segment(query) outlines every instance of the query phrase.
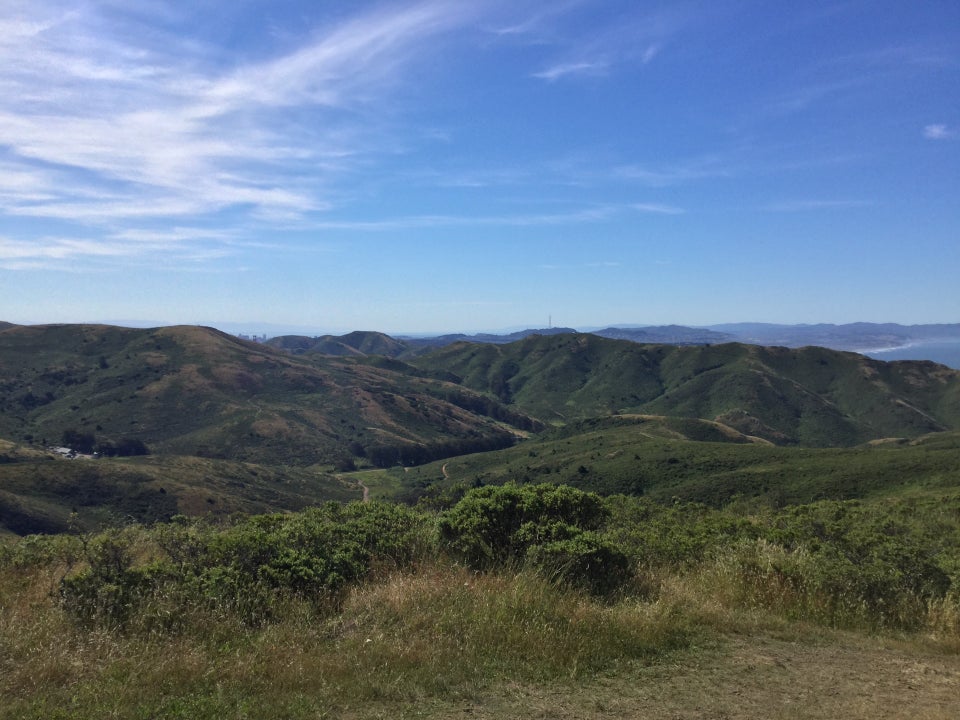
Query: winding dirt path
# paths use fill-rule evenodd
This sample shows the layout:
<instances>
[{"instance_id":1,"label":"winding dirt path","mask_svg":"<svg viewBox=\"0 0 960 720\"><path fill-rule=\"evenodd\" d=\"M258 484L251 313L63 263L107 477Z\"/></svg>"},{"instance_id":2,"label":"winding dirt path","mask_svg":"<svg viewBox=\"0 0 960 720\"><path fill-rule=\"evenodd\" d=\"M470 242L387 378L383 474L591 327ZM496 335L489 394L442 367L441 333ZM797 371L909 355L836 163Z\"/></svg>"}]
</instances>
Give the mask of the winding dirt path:
<instances>
[{"instance_id":1,"label":"winding dirt path","mask_svg":"<svg viewBox=\"0 0 960 720\"><path fill-rule=\"evenodd\" d=\"M370 501L369 493L370 493L369 489L359 477L349 478L341 474L337 474L335 477L337 481L351 484L357 487L362 493L362 502L367 503Z\"/></svg>"}]
</instances>

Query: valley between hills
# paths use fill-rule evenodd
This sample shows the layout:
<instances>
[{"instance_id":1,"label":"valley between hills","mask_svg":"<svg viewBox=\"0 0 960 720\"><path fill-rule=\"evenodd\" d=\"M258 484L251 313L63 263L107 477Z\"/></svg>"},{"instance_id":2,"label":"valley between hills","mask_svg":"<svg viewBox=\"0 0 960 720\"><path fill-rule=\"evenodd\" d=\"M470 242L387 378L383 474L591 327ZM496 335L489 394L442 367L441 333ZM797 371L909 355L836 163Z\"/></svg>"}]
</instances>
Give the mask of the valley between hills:
<instances>
[{"instance_id":1,"label":"valley between hills","mask_svg":"<svg viewBox=\"0 0 960 720\"><path fill-rule=\"evenodd\" d=\"M352 353L289 352L290 339L257 345L202 326L129 329L107 325L10 326L0 332L0 421L3 527L14 532L64 530L70 517L90 529L112 516L153 522L174 515L299 509L319 500L356 497L356 489L343 474L361 468L415 468L416 486L396 484L407 498L428 491L429 463L467 456L469 461L453 460L461 483L483 482L483 478L572 482L585 489L707 500L715 504L758 490L756 465L786 468L793 464L850 466L852 457L867 457L862 466L926 462L925 445L951 444L960 425L960 372L928 362L878 362L856 354L813 347L786 349L732 343L704 346L649 345L579 333L533 334L506 344L455 342L401 359L394 357L399 342L379 333L353 333L337 341ZM149 455L102 457L98 462L54 462L49 448L64 445L66 436L106 455L132 441L149 450ZM763 481L764 492L791 498L805 475L782 472L795 479L778 485L773 474ZM517 463L509 458L553 453L557 435L564 437L564 461ZM651 456L687 457L656 472ZM598 457L594 439L600 435L618 448ZM933 466L926 475L897 483L942 479L943 468ZM828 496L828 473L819 476L820 498ZM722 458L713 471L701 455ZM838 497L857 495L847 486Z\"/></svg>"},{"instance_id":2,"label":"valley between hills","mask_svg":"<svg viewBox=\"0 0 960 720\"><path fill-rule=\"evenodd\" d=\"M916 691L922 718L955 717L960 702L960 371L928 361L884 362L818 346L790 348L738 343L666 344L572 332L524 333L504 343L460 339L420 345L372 332L319 340L287 337L260 344L196 325L137 329L100 325L4 326L0 334L0 718L187 717L613 717L636 713L681 717L908 717L902 694Z\"/></svg>"}]
</instances>

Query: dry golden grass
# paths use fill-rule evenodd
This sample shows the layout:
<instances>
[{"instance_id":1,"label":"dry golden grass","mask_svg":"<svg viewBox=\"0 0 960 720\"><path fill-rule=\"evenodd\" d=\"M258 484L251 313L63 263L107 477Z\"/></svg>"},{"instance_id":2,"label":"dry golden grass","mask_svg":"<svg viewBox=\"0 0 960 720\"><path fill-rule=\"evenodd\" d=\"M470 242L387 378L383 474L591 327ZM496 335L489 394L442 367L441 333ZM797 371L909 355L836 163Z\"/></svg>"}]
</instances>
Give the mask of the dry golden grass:
<instances>
[{"instance_id":1,"label":"dry golden grass","mask_svg":"<svg viewBox=\"0 0 960 720\"><path fill-rule=\"evenodd\" d=\"M766 607L740 602L733 580L711 565L685 573L652 572L623 600L606 603L556 587L528 571L479 574L437 560L407 572L388 572L352 590L333 614L319 614L305 602L289 601L275 623L254 629L227 615L196 609L180 633L86 630L71 624L50 599L67 567L53 564L20 570L8 564L0 581L0 718L327 718L585 718L658 717L681 718L901 718L938 720L960 716L960 650L955 603L932 604L926 631L913 635L873 637L785 619L773 590ZM138 558L148 560L150 547L135 543Z\"/></svg>"}]
</instances>

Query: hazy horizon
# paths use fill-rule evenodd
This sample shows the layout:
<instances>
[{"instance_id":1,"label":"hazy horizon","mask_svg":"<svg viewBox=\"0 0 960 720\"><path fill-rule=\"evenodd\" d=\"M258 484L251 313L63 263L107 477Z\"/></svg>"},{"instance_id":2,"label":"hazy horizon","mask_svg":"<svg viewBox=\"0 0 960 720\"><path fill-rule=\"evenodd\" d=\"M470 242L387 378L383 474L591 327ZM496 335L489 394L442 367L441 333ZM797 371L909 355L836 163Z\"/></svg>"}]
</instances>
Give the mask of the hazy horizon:
<instances>
[{"instance_id":1,"label":"hazy horizon","mask_svg":"<svg viewBox=\"0 0 960 720\"><path fill-rule=\"evenodd\" d=\"M375 327L350 327L344 328L302 325L294 323L259 323L255 322L203 320L183 323L151 320L106 318L85 321L75 324L91 324L143 329L181 325L212 327L231 334L274 337L285 334L324 335L341 335L353 332L378 332L397 337L429 337L460 334L467 335L504 335L522 331L552 329L569 329L581 332L591 332L609 328L632 329L678 327L696 329L711 329L720 331L741 326L763 326L788 328L843 327L857 325L883 325L892 324L904 328L944 325L960 327L960 323L896 323L857 321L850 323L833 323L828 321L812 323L783 323L754 321L750 320L709 324L697 324L678 322L655 323L629 322L596 323L574 326L552 322L549 317L547 323L465 329L461 327L453 327L430 331L409 330ZM56 320L47 322L13 323L24 325L38 325L59 324ZM878 349L877 352L886 352L890 349ZM13 322L1 318L0 321Z\"/></svg>"}]
</instances>

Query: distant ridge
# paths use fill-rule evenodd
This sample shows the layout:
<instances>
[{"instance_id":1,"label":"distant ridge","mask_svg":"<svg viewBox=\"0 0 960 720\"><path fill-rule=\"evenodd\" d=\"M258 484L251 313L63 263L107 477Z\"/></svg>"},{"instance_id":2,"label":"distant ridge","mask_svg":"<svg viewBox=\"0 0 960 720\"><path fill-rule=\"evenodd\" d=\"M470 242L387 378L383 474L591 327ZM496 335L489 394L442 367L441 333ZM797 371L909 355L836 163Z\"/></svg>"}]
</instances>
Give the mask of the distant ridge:
<instances>
[{"instance_id":1,"label":"distant ridge","mask_svg":"<svg viewBox=\"0 0 960 720\"><path fill-rule=\"evenodd\" d=\"M89 432L115 443L131 437L158 451L252 461L337 462L387 448L407 462L510 442L517 432L528 432L551 422L628 413L705 419L778 444L842 446L884 437L905 437L960 428L960 372L929 362L880 362L857 354L816 347L793 349L726 343L695 345L643 343L553 328L494 336L499 342L478 342L482 335L436 347L371 331L306 339L291 335L258 345L210 328L183 326L149 329L127 329L103 325L10 326L0 332L0 363L5 381L0 398L0 437L57 440L66 429ZM677 340L706 339L681 327L655 329Z\"/></svg>"},{"instance_id":2,"label":"distant ridge","mask_svg":"<svg viewBox=\"0 0 960 720\"><path fill-rule=\"evenodd\" d=\"M702 345L729 342L736 340L733 335L709 329L697 328L675 325L653 326L635 328L628 328L610 327L592 332L592 334L611 339L622 339L640 343L668 344L677 345Z\"/></svg>"},{"instance_id":3,"label":"distant ridge","mask_svg":"<svg viewBox=\"0 0 960 720\"><path fill-rule=\"evenodd\" d=\"M960 324L935 324L906 326L893 323L866 323L798 325L756 323L734 323L700 327L691 327L679 325L649 326L615 326L590 330L589 334L605 338L627 340L641 344L704 345L738 342L755 345L789 347L819 346L837 350L868 352L946 340L960 341ZM391 336L377 332L355 332L340 336L326 335L315 337L288 335L272 338L267 344L298 354L309 352L333 355L382 355L395 358L413 357L433 348L443 347L459 342L506 344L532 336L548 336L588 332L564 328L528 329L504 334L484 333L475 334L453 333L429 337Z\"/></svg>"},{"instance_id":4,"label":"distant ridge","mask_svg":"<svg viewBox=\"0 0 960 720\"><path fill-rule=\"evenodd\" d=\"M328 335L313 337L297 335L288 335L271 338L266 344L297 354L314 353L341 356L357 356L380 355L393 358L414 357L430 350L461 342L492 344L496 345L507 344L533 336L551 336L579 333L575 329L562 327L521 330L501 335L490 333L469 334L455 333L423 338L404 336L392 337L381 332L359 331L340 336ZM703 345L734 341L734 336L707 329L670 325L633 328L610 327L588 333L602 337L648 344Z\"/></svg>"},{"instance_id":5,"label":"distant ridge","mask_svg":"<svg viewBox=\"0 0 960 720\"><path fill-rule=\"evenodd\" d=\"M93 434L98 441L140 440L154 452L240 461L294 464L345 463L352 457L417 459L487 449L512 443L517 432L539 428L538 422L479 394L429 376L398 361L388 368L377 362L359 362L357 357L296 356L207 327L179 326L150 329L131 329L102 325L44 325L6 328L0 334L0 438L46 446L59 444L65 431ZM350 340L360 344L383 341L377 334L357 334Z\"/></svg>"},{"instance_id":6,"label":"distant ridge","mask_svg":"<svg viewBox=\"0 0 960 720\"><path fill-rule=\"evenodd\" d=\"M370 331L356 331L340 336L328 335L313 337L295 335L281 336L269 339L265 344L297 354L312 353L339 356L362 356L379 355L394 358L417 355L430 350L459 342L467 342L491 344L505 344L536 335L554 335L578 332L570 328L550 328L546 329L531 329L500 335L486 333L470 335L462 334L448 334L434 337L418 338L404 336L392 337L383 333Z\"/></svg>"},{"instance_id":7,"label":"distant ridge","mask_svg":"<svg viewBox=\"0 0 960 720\"><path fill-rule=\"evenodd\" d=\"M787 324L743 322L697 327L679 325L643 326L621 325L582 330L566 327L534 328L504 333L450 333L427 337L402 335L393 336L377 331L355 331L341 335L326 334L317 336L293 334L276 335L265 341L267 345L295 354L313 353L344 357L378 355L391 358L413 357L429 350L460 342L506 344L535 335L544 336L575 333L587 333L611 339L621 339L643 344L708 345L735 342L757 345L795 348L813 346L864 353L877 352L941 342L954 342L960 344L960 323L902 325L897 323ZM0 321L0 331L20 326L7 322Z\"/></svg>"}]
</instances>

